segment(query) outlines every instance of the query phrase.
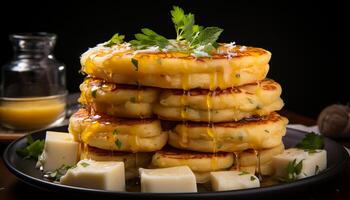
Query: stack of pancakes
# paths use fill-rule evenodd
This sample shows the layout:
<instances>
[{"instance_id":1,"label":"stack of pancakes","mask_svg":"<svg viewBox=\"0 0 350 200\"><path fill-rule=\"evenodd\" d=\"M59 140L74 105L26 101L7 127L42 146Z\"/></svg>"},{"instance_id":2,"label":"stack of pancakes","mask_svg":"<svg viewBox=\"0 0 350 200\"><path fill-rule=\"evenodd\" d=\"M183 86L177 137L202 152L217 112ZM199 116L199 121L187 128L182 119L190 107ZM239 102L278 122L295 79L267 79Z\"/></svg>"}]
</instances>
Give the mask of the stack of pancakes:
<instances>
[{"instance_id":1,"label":"stack of pancakes","mask_svg":"<svg viewBox=\"0 0 350 200\"><path fill-rule=\"evenodd\" d=\"M81 92L80 102L84 107L71 117L69 131L84 146L81 157L99 160L122 160L126 162L126 168L131 178L135 175L138 167L150 167L157 168L187 165L196 173L198 182L206 182L210 171L236 169L268 175L273 173L270 163L272 156L281 153L284 149L282 141L288 120L275 112L283 108L283 102L280 96L282 90L280 84L265 78L269 69L270 52L259 48L222 44L211 57L197 58L187 54L178 52L140 51L121 45L112 48L100 46L91 49L81 56L82 69L88 76L80 86Z\"/></svg>"}]
</instances>

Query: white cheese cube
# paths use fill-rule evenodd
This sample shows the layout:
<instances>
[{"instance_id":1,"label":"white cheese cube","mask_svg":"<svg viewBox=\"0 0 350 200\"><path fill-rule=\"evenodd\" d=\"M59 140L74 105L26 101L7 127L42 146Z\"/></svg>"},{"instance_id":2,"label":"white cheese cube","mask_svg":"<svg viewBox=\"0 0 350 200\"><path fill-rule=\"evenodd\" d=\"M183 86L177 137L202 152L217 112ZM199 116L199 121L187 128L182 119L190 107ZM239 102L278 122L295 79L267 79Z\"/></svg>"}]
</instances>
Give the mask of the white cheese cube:
<instances>
[{"instance_id":1,"label":"white cheese cube","mask_svg":"<svg viewBox=\"0 0 350 200\"><path fill-rule=\"evenodd\" d=\"M44 148L42 155L39 158L39 163L43 166L43 170L46 172L55 170L59 168L63 165L67 165L72 166L76 164L78 160L78 155L79 143L74 141L72 136L67 133L47 131L46 136Z\"/></svg>"},{"instance_id":2,"label":"white cheese cube","mask_svg":"<svg viewBox=\"0 0 350 200\"><path fill-rule=\"evenodd\" d=\"M316 150L316 152L314 152L308 153L308 154L307 158L303 161L303 167L301 172L298 176L298 178L303 178L315 175L324 170L327 168L327 154L325 150Z\"/></svg>"},{"instance_id":3,"label":"white cheese cube","mask_svg":"<svg viewBox=\"0 0 350 200\"><path fill-rule=\"evenodd\" d=\"M175 167L156 169L146 169L140 168L139 170L141 178L141 192L165 193L174 193L193 192L197 192L197 188L195 175L188 166L178 166L180 167Z\"/></svg>"},{"instance_id":4,"label":"white cheese cube","mask_svg":"<svg viewBox=\"0 0 350 200\"><path fill-rule=\"evenodd\" d=\"M260 187L260 182L258 178L254 175L246 172L234 171L218 171L214 172L210 172L210 176L212 188L215 191L219 191L236 190L240 189L253 188Z\"/></svg>"},{"instance_id":5,"label":"white cheese cube","mask_svg":"<svg viewBox=\"0 0 350 200\"><path fill-rule=\"evenodd\" d=\"M304 149L291 148L286 150L281 154L274 156L272 160L272 164L275 169L275 176L282 178L288 178L288 173L287 168L288 164L293 162L295 159L295 165L302 161L302 165L301 172L295 176L298 179L314 175L325 169L327 165L327 156L325 150L315 150L315 152L302 150Z\"/></svg>"},{"instance_id":6,"label":"white cheese cube","mask_svg":"<svg viewBox=\"0 0 350 200\"><path fill-rule=\"evenodd\" d=\"M95 189L107 190L112 191L125 191L125 175L124 162L108 161L103 162L90 160L80 160L75 168L69 169L65 175L61 177L60 182L62 184L80 187Z\"/></svg>"}]
</instances>

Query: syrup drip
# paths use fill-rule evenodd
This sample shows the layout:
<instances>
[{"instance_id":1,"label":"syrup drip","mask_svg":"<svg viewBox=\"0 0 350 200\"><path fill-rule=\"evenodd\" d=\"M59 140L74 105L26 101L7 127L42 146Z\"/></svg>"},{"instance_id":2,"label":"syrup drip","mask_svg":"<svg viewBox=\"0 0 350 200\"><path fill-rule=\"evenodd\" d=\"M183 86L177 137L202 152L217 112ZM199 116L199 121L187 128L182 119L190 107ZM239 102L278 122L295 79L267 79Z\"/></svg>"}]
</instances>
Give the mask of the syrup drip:
<instances>
[{"instance_id":1,"label":"syrup drip","mask_svg":"<svg viewBox=\"0 0 350 200\"><path fill-rule=\"evenodd\" d=\"M240 157L240 152L234 152L235 158L235 170L240 171L240 159L239 161Z\"/></svg>"},{"instance_id":2,"label":"syrup drip","mask_svg":"<svg viewBox=\"0 0 350 200\"><path fill-rule=\"evenodd\" d=\"M260 152L259 150L254 149L254 153L256 157L257 160L256 165L255 171L256 175L259 179L261 182L263 179L263 177L261 171Z\"/></svg>"}]
</instances>

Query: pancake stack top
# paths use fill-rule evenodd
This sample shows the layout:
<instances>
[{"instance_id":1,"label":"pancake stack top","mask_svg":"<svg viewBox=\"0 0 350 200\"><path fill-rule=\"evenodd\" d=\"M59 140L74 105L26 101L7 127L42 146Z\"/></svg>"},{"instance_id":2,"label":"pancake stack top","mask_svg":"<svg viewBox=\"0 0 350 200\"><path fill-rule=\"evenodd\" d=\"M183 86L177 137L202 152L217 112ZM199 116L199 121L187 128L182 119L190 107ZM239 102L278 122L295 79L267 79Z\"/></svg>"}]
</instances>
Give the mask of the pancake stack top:
<instances>
[{"instance_id":1,"label":"pancake stack top","mask_svg":"<svg viewBox=\"0 0 350 200\"><path fill-rule=\"evenodd\" d=\"M80 103L85 106L71 117L69 129L76 139L93 151L96 159L108 159L99 157L106 150L122 156L119 152L154 152L152 163L153 167L167 167L187 164L197 173L230 168L235 163L237 167L240 161L248 156L259 157L259 151L268 151L279 152L283 150L282 138L286 130L287 119L274 112L284 107L281 97L281 86L272 80L266 79L271 53L263 49L236 45L232 43L215 43L222 30L216 27L209 27L197 30L193 29L192 37L202 38L196 48L189 46L189 39L169 40L148 29L143 29L141 34L136 34L136 41L122 42L123 37L117 34L109 41L88 50L81 58L82 71L88 75L80 87L81 91ZM167 144L177 149L163 148ZM255 159L251 159L250 165L256 165ZM211 168L206 170L206 162ZM196 38L192 39L192 43L196 43ZM201 160L201 166L196 162ZM174 24L174 15L172 10Z\"/></svg>"}]
</instances>

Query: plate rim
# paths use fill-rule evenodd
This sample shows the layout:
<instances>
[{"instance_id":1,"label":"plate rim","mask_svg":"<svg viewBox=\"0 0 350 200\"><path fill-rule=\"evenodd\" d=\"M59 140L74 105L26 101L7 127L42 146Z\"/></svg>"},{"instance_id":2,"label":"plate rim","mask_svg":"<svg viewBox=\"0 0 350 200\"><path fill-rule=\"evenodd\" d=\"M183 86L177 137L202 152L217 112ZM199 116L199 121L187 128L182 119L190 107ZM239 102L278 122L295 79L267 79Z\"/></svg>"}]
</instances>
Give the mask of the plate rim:
<instances>
[{"instance_id":1,"label":"plate rim","mask_svg":"<svg viewBox=\"0 0 350 200\"><path fill-rule=\"evenodd\" d=\"M349 162L349 155L343 145L342 145L327 137L323 137L327 140L342 147L342 153L345 155L341 161L335 164L332 168L328 168L320 173L320 174L301 179L290 183L286 183L265 187L253 188L236 190L224 191L201 192L185 193L156 193L134 192L121 192L86 188L64 185L51 182L31 176L22 172L12 165L10 158L9 151L16 143L29 135L40 134L44 131L59 129L68 126L62 126L30 133L19 138L11 142L5 149L2 155L2 158L7 169L18 179L32 186L46 191L61 190L79 192L77 193L106 195L126 197L172 197L176 196L177 198L196 197L207 197L230 196L235 196L257 194L267 194L279 191L279 192L287 190L291 188L299 188L306 185L313 184L327 180L338 174L346 168L346 163ZM289 129L304 135L309 132L287 127L287 131Z\"/></svg>"}]
</instances>

